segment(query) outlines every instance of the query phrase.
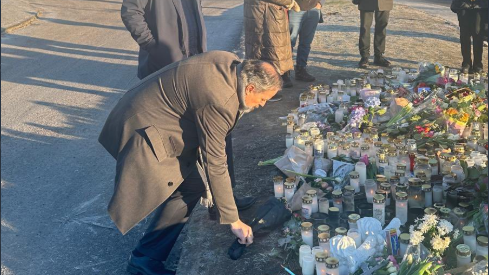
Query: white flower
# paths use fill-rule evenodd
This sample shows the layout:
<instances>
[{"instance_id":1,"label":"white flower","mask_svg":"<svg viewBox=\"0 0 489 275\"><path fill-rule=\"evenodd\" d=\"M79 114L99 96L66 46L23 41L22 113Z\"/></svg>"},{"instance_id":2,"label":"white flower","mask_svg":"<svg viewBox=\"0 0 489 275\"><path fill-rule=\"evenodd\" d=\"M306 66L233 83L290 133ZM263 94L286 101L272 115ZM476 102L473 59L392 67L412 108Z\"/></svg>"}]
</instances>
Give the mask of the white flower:
<instances>
[{"instance_id":1,"label":"white flower","mask_svg":"<svg viewBox=\"0 0 489 275\"><path fill-rule=\"evenodd\" d=\"M438 217L435 215L428 214L423 217L424 223L428 224L427 225L427 226L432 227L436 225L438 221Z\"/></svg>"},{"instance_id":2,"label":"white flower","mask_svg":"<svg viewBox=\"0 0 489 275\"><path fill-rule=\"evenodd\" d=\"M455 229L453 234L453 238L455 239L458 238L459 234L459 230L457 229Z\"/></svg>"},{"instance_id":3,"label":"white flower","mask_svg":"<svg viewBox=\"0 0 489 275\"><path fill-rule=\"evenodd\" d=\"M450 233L451 233L453 229L453 225L449 222L447 220L441 219L439 223L437 229L441 237L442 236L446 235Z\"/></svg>"},{"instance_id":4,"label":"white flower","mask_svg":"<svg viewBox=\"0 0 489 275\"><path fill-rule=\"evenodd\" d=\"M421 243L424 239L423 233L419 231L413 231L410 235L410 243L414 245L417 245Z\"/></svg>"},{"instance_id":5,"label":"white flower","mask_svg":"<svg viewBox=\"0 0 489 275\"><path fill-rule=\"evenodd\" d=\"M430 225L425 221L426 222L422 222L418 227L419 231L421 231L421 233L425 234L431 227L432 226L428 226Z\"/></svg>"},{"instance_id":6,"label":"white flower","mask_svg":"<svg viewBox=\"0 0 489 275\"><path fill-rule=\"evenodd\" d=\"M413 233L414 229L414 225L410 225L409 229L409 233Z\"/></svg>"},{"instance_id":7,"label":"white flower","mask_svg":"<svg viewBox=\"0 0 489 275\"><path fill-rule=\"evenodd\" d=\"M440 252L441 254L449 246L450 242L450 238L446 237L447 238L442 238L438 235L432 239L430 243L431 243L433 249Z\"/></svg>"}]
</instances>

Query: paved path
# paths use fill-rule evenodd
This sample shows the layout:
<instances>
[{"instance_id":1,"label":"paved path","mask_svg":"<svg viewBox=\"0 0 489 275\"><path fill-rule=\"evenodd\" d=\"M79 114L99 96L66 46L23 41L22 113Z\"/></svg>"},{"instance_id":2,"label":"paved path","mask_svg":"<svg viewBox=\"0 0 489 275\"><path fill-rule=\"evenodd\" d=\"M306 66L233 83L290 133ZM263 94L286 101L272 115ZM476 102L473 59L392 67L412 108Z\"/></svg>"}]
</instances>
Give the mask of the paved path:
<instances>
[{"instance_id":1,"label":"paved path","mask_svg":"<svg viewBox=\"0 0 489 275\"><path fill-rule=\"evenodd\" d=\"M30 26L2 36L1 53L2 118L1 123L1 210L1 262L2 274L36 275L47 274L125 274L125 263L129 253L142 233L144 223L124 237L117 231L107 215L106 207L112 193L115 163L97 142L99 132L109 112L125 90L136 82L137 45L125 29L120 19L120 0L63 0L38 0L36 6L44 9L43 15ZM242 1L208 1L203 3L206 23L209 30L209 49L233 50L238 45L241 34Z\"/></svg>"}]
</instances>

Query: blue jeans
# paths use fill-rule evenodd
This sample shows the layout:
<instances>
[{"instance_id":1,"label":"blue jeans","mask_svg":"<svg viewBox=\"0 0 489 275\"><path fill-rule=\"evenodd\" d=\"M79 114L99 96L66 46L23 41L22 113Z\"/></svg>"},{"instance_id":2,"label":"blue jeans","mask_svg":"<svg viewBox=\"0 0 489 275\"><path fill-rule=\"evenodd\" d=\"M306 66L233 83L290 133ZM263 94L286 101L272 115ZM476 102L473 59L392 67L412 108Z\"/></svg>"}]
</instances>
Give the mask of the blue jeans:
<instances>
[{"instance_id":1,"label":"blue jeans","mask_svg":"<svg viewBox=\"0 0 489 275\"><path fill-rule=\"evenodd\" d=\"M289 25L291 40L292 51L296 44L297 39L299 36L299 43L297 51L296 61L296 65L304 68L307 64L308 57L311 49L311 44L313 40L320 17L320 10L315 8L307 11L303 11L295 12L292 10L289 11Z\"/></svg>"}]
</instances>

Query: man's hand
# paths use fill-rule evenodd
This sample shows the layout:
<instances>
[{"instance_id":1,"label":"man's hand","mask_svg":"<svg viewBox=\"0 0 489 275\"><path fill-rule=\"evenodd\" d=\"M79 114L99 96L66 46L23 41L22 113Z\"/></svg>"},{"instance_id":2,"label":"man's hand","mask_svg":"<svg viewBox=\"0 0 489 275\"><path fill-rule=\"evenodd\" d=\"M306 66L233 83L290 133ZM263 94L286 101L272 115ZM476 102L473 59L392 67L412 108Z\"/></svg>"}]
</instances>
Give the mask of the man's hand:
<instances>
[{"instance_id":1,"label":"man's hand","mask_svg":"<svg viewBox=\"0 0 489 275\"><path fill-rule=\"evenodd\" d=\"M321 3L316 3L318 4L314 7L317 9L321 9L322 7Z\"/></svg>"},{"instance_id":2,"label":"man's hand","mask_svg":"<svg viewBox=\"0 0 489 275\"><path fill-rule=\"evenodd\" d=\"M243 244L249 245L253 243L253 233L251 228L240 220L237 221L231 224L231 231L232 231L234 235L236 235L239 240L238 243Z\"/></svg>"},{"instance_id":3,"label":"man's hand","mask_svg":"<svg viewBox=\"0 0 489 275\"><path fill-rule=\"evenodd\" d=\"M296 2L297 1L293 0L291 4L287 5L286 6L287 9L290 10L292 9L293 10L296 12L299 12L300 11L300 7L299 6Z\"/></svg>"}]
</instances>

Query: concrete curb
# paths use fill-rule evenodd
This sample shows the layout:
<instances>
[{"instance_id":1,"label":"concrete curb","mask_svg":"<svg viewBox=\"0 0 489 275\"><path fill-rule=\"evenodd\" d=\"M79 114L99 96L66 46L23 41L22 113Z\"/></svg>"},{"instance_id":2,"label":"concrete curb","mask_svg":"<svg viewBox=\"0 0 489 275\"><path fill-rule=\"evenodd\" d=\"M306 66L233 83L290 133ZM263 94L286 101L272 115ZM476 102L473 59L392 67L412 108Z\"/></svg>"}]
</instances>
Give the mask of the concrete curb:
<instances>
[{"instance_id":1,"label":"concrete curb","mask_svg":"<svg viewBox=\"0 0 489 275\"><path fill-rule=\"evenodd\" d=\"M2 29L1 33L2 35L6 33L8 34L12 33L17 30L28 26L34 22L36 20L42 15L42 11L38 10L36 14L19 23L13 25L5 28L6 29Z\"/></svg>"}]
</instances>

